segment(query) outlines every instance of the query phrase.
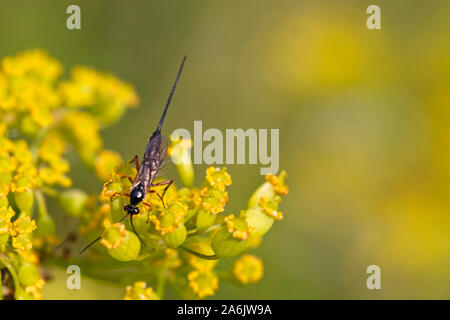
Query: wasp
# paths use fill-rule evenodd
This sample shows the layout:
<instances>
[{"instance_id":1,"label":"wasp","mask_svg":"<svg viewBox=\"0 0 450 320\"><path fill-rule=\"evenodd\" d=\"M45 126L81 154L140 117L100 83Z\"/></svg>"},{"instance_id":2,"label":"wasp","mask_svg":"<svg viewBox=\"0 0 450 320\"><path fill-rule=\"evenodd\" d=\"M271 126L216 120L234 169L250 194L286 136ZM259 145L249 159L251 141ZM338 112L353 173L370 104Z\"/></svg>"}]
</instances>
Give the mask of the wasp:
<instances>
[{"instance_id":1,"label":"wasp","mask_svg":"<svg viewBox=\"0 0 450 320\"><path fill-rule=\"evenodd\" d=\"M131 225L134 231L142 242L134 227L132 217L140 212L138 206L145 199L148 193L156 193L165 208L164 199L164 195L173 182L173 180L168 180L156 183L153 182L166 159L168 142L166 138L162 135L161 130L163 124L184 66L187 56L186 54L183 59L174 83L157 127L149 139L141 163L136 155L132 161L135 162L137 173L134 179L129 178L132 184L129 194L124 194L129 196L129 203L124 206L125 216L118 221L120 222L129 216ZM165 186L162 195L151 188L158 186ZM102 237L98 237L80 252L81 254L100 239Z\"/></svg>"}]
</instances>

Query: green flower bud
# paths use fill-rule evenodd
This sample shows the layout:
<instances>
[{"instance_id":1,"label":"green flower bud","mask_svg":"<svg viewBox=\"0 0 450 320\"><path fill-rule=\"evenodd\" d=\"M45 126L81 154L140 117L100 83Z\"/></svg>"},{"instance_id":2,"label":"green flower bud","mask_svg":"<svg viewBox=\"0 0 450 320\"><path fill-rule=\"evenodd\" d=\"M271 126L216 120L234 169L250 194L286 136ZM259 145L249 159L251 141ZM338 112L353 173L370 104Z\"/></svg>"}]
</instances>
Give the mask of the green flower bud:
<instances>
[{"instance_id":1,"label":"green flower bud","mask_svg":"<svg viewBox=\"0 0 450 320\"><path fill-rule=\"evenodd\" d=\"M140 234L145 234L149 228L150 224L149 222L148 224L148 217L146 214L142 213L138 214L133 216L133 224L137 233Z\"/></svg>"},{"instance_id":2,"label":"green flower bud","mask_svg":"<svg viewBox=\"0 0 450 320\"><path fill-rule=\"evenodd\" d=\"M184 225L185 224L181 224L172 232L168 233L163 236L162 237L164 241L169 248L175 248L183 244L186 239L187 235L187 231Z\"/></svg>"},{"instance_id":3,"label":"green flower bud","mask_svg":"<svg viewBox=\"0 0 450 320\"><path fill-rule=\"evenodd\" d=\"M265 197L261 197L258 204L244 212L241 216L245 219L249 227L253 228L252 236L259 237L263 235L272 227L274 220L281 220L283 216L282 212L277 211L278 209L278 205L281 199L278 195L274 197L274 200L269 200Z\"/></svg>"},{"instance_id":4,"label":"green flower bud","mask_svg":"<svg viewBox=\"0 0 450 320\"><path fill-rule=\"evenodd\" d=\"M216 218L216 215L209 212L203 209L200 209L196 217L196 225L198 232L203 232L213 225Z\"/></svg>"},{"instance_id":5,"label":"green flower bud","mask_svg":"<svg viewBox=\"0 0 450 320\"><path fill-rule=\"evenodd\" d=\"M254 206L246 211L243 216L249 226L253 228L252 236L258 237L264 235L272 226L274 222L274 219L266 214L262 208L258 206Z\"/></svg>"},{"instance_id":6,"label":"green flower bud","mask_svg":"<svg viewBox=\"0 0 450 320\"><path fill-rule=\"evenodd\" d=\"M192 209L189 209L184 219L184 221L185 223L189 221L195 217L199 210L199 207L196 207Z\"/></svg>"},{"instance_id":7,"label":"green flower bud","mask_svg":"<svg viewBox=\"0 0 450 320\"><path fill-rule=\"evenodd\" d=\"M276 193L273 187L269 182L265 182L259 187L256 190L252 195L249 200L248 204L248 208L251 208L255 206L259 203L261 197L264 197L268 199L274 199L276 195Z\"/></svg>"},{"instance_id":8,"label":"green flower bud","mask_svg":"<svg viewBox=\"0 0 450 320\"><path fill-rule=\"evenodd\" d=\"M101 244L107 247L108 253L116 260L125 262L128 261L136 260L139 254L141 246L139 238L132 232L126 230L124 225L120 223L115 224L107 227L102 235Z\"/></svg>"},{"instance_id":9,"label":"green flower bud","mask_svg":"<svg viewBox=\"0 0 450 320\"><path fill-rule=\"evenodd\" d=\"M37 225L36 234L40 236L50 236L55 234L55 224L53 219L48 213L44 195L42 193L39 189L35 193L37 205L38 212Z\"/></svg>"},{"instance_id":10,"label":"green flower bud","mask_svg":"<svg viewBox=\"0 0 450 320\"><path fill-rule=\"evenodd\" d=\"M186 163L188 162L183 162L177 165L176 165L178 173L182 182L185 186L190 187L194 184L195 179L195 175L193 166L192 162Z\"/></svg>"},{"instance_id":11,"label":"green flower bud","mask_svg":"<svg viewBox=\"0 0 450 320\"><path fill-rule=\"evenodd\" d=\"M228 232L227 227L222 227L215 235L212 241L212 248L215 254L219 258L228 258L233 257L243 252L247 247L248 243L248 239L242 240L235 238L232 233Z\"/></svg>"},{"instance_id":12,"label":"green flower bud","mask_svg":"<svg viewBox=\"0 0 450 320\"><path fill-rule=\"evenodd\" d=\"M34 199L33 191L30 189L25 190L27 191L21 192L15 192L14 195L15 201L17 206L20 210L21 211L30 214L32 210Z\"/></svg>"},{"instance_id":13,"label":"green flower bud","mask_svg":"<svg viewBox=\"0 0 450 320\"><path fill-rule=\"evenodd\" d=\"M190 187L194 184L195 180L195 176L192 161L190 155L190 150L192 146L192 140L180 140L179 136L175 134L171 136L171 145L169 149L169 153L173 160L176 165L177 170L179 175L182 182L186 187Z\"/></svg>"},{"instance_id":14,"label":"green flower bud","mask_svg":"<svg viewBox=\"0 0 450 320\"><path fill-rule=\"evenodd\" d=\"M55 229L56 229L54 220L48 215L42 215L37 218L37 224L36 235L41 236L50 236L55 234Z\"/></svg>"},{"instance_id":15,"label":"green flower bud","mask_svg":"<svg viewBox=\"0 0 450 320\"><path fill-rule=\"evenodd\" d=\"M116 222L120 220L124 215L123 207L124 205L122 198L115 198L110 201L110 210L113 223L114 222Z\"/></svg>"},{"instance_id":16,"label":"green flower bud","mask_svg":"<svg viewBox=\"0 0 450 320\"><path fill-rule=\"evenodd\" d=\"M279 176L273 175L266 175L266 182L261 185L253 194L250 199L248 203L248 208L258 205L261 198L265 198L269 201L274 201L277 195L284 195L288 194L289 190L288 186L285 184L285 180L287 177L287 173L284 171L282 171Z\"/></svg>"},{"instance_id":17,"label":"green flower bud","mask_svg":"<svg viewBox=\"0 0 450 320\"><path fill-rule=\"evenodd\" d=\"M24 287L32 285L38 281L40 277L39 270L37 266L29 262L25 261L24 260L19 268L18 273L18 274L20 282Z\"/></svg>"},{"instance_id":18,"label":"green flower bud","mask_svg":"<svg viewBox=\"0 0 450 320\"><path fill-rule=\"evenodd\" d=\"M64 212L71 216L78 217L81 213L88 199L88 195L84 191L77 189L71 189L69 190L64 190L60 195L58 200L60 205Z\"/></svg>"}]
</instances>

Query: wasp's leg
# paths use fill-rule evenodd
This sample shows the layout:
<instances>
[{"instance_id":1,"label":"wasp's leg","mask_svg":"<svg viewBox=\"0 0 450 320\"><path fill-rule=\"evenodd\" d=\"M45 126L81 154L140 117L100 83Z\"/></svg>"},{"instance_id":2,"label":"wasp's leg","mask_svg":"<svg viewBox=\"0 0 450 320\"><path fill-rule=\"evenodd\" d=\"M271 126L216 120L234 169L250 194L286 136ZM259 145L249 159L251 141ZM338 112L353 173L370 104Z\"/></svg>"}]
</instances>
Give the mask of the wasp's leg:
<instances>
[{"instance_id":1,"label":"wasp's leg","mask_svg":"<svg viewBox=\"0 0 450 320\"><path fill-rule=\"evenodd\" d=\"M160 186L167 185L164 190L162 196L163 198L166 192L173 182L173 180L167 180L165 181L153 184L150 186Z\"/></svg>"},{"instance_id":2,"label":"wasp's leg","mask_svg":"<svg viewBox=\"0 0 450 320\"><path fill-rule=\"evenodd\" d=\"M133 159L129 161L130 164L134 162L136 167L136 169L139 173L140 166L139 165L139 158L136 154Z\"/></svg>"},{"instance_id":3,"label":"wasp's leg","mask_svg":"<svg viewBox=\"0 0 450 320\"><path fill-rule=\"evenodd\" d=\"M146 223L150 223L149 222L151 211L152 206L148 203L144 201L143 200L142 204L149 208L148 213L147 219Z\"/></svg>"},{"instance_id":4,"label":"wasp's leg","mask_svg":"<svg viewBox=\"0 0 450 320\"><path fill-rule=\"evenodd\" d=\"M127 178L130 182L132 185L133 183L133 179L129 176L121 176L120 180L121 179Z\"/></svg>"},{"instance_id":5,"label":"wasp's leg","mask_svg":"<svg viewBox=\"0 0 450 320\"><path fill-rule=\"evenodd\" d=\"M114 193L109 197L111 201L114 197L117 197L121 195L126 195L124 196L130 197L129 193L124 193L116 192Z\"/></svg>"},{"instance_id":6,"label":"wasp's leg","mask_svg":"<svg viewBox=\"0 0 450 320\"><path fill-rule=\"evenodd\" d=\"M153 190L149 190L149 193L156 193L157 197L158 196L164 207L165 209L166 207L166 206L163 199L163 195L162 197L157 191Z\"/></svg>"}]
</instances>

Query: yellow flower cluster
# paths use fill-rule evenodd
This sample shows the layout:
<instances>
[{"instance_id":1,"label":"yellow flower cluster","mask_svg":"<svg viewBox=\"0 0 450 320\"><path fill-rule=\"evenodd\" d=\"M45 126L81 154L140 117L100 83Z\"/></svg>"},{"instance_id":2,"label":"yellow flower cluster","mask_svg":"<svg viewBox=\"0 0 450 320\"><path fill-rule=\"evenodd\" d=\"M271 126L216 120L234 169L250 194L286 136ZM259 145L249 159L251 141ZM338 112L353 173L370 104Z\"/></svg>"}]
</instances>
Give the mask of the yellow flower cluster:
<instances>
[{"instance_id":1,"label":"yellow flower cluster","mask_svg":"<svg viewBox=\"0 0 450 320\"><path fill-rule=\"evenodd\" d=\"M229 198L228 196L228 192L225 191L226 186L228 186L232 184L231 176L227 173L226 168L221 169L213 167L209 167L206 171L206 176L205 178L208 184L208 185L200 190L201 202L201 207L206 211L210 213L215 215L219 213L224 211L224 208Z\"/></svg>"},{"instance_id":2,"label":"yellow flower cluster","mask_svg":"<svg viewBox=\"0 0 450 320\"><path fill-rule=\"evenodd\" d=\"M39 145L38 158L41 164L39 170L39 177L42 183L42 184L53 185L57 184L63 187L70 187L72 183L71 179L66 174L71 169L68 161L62 157L67 148L67 143L62 134L56 130L48 132Z\"/></svg>"},{"instance_id":3,"label":"yellow flower cluster","mask_svg":"<svg viewBox=\"0 0 450 320\"><path fill-rule=\"evenodd\" d=\"M0 76L0 114L9 126L17 125L24 134L33 135L40 129L47 127L53 123L52 110L59 106L60 99L53 84L62 72L62 67L60 63L43 51L35 50L31 50L19 54L13 57L6 57L1 61Z\"/></svg>"},{"instance_id":4,"label":"yellow flower cluster","mask_svg":"<svg viewBox=\"0 0 450 320\"><path fill-rule=\"evenodd\" d=\"M32 249L32 243L29 237L32 231L36 229L36 222L26 215L22 216L18 218L13 222L11 220L15 215L14 210L10 207L2 207L0 210L0 251L4 251L6 243L9 234L12 238L12 246L18 250L24 251Z\"/></svg>"},{"instance_id":5,"label":"yellow flower cluster","mask_svg":"<svg viewBox=\"0 0 450 320\"><path fill-rule=\"evenodd\" d=\"M276 193L277 193L281 195L287 195L289 192L289 188L285 184L284 180L286 179L287 175L286 171L282 171L279 176L275 175L266 175L266 179L273 187Z\"/></svg>"},{"instance_id":6,"label":"yellow flower cluster","mask_svg":"<svg viewBox=\"0 0 450 320\"><path fill-rule=\"evenodd\" d=\"M182 202L178 201L178 202L171 204L168 208L163 210L158 216L154 215L150 215L150 221L155 225L155 230L159 231L162 236L167 234L172 233L177 229L182 222L187 213L188 206Z\"/></svg>"},{"instance_id":7,"label":"yellow flower cluster","mask_svg":"<svg viewBox=\"0 0 450 320\"><path fill-rule=\"evenodd\" d=\"M70 108L82 108L89 109L91 113L101 125L109 125L117 121L123 114L127 107L137 105L139 98L131 85L123 82L110 74L104 73L82 66L75 66L71 72L71 79L60 83L58 89L64 104Z\"/></svg>"},{"instance_id":8,"label":"yellow flower cluster","mask_svg":"<svg viewBox=\"0 0 450 320\"><path fill-rule=\"evenodd\" d=\"M226 169L210 167L206 171L205 180L200 189L194 187L177 189L173 184L164 196L164 206L159 195L165 186L153 187L154 192L148 193L143 202L138 205L139 213L133 216L134 225L146 247L139 246L139 241L126 235L127 231L124 224L108 226L102 237L102 244L111 249L117 247L110 241L106 243L106 232L115 234L113 238L120 242L122 246L136 250L136 246L140 247L140 255L136 255L131 258L139 260L149 258L148 266L165 271L175 289L183 298L203 298L214 295L218 288L220 278L237 280L241 284L255 283L262 277L263 267L260 259L250 255L244 255L236 261L233 268L226 272L215 270L219 258L237 257L247 249L255 248L261 243L262 235L270 229L273 221L282 219L282 213L278 211L278 205L281 199L278 195L288 193L288 187L283 183L287 175L283 172L278 176L266 176L267 181L256 190L247 210L242 210L239 217L230 214L224 217L220 216L228 200L227 186L231 185L232 180ZM114 222L124 216L123 206L129 203L129 193L136 171L129 162L117 167L104 185L100 199L111 208L106 214L107 220L109 213ZM110 253L112 257L121 261L129 261L130 256L128 252ZM114 206L120 214L114 216ZM130 286L128 297L135 288ZM141 296L145 286L140 284ZM187 251L178 250L179 246Z\"/></svg>"},{"instance_id":9,"label":"yellow flower cluster","mask_svg":"<svg viewBox=\"0 0 450 320\"><path fill-rule=\"evenodd\" d=\"M282 212L278 211L277 210L278 204L281 200L282 199L278 196L277 195L273 201L269 201L267 197L261 197L259 202L259 206L263 209L266 214L276 220L280 220L284 217L283 216Z\"/></svg>"},{"instance_id":10,"label":"yellow flower cluster","mask_svg":"<svg viewBox=\"0 0 450 320\"><path fill-rule=\"evenodd\" d=\"M131 286L127 286L126 288L126 292L124 300L159 300L158 296L154 291L152 287L147 287L146 283L142 281L138 281L140 282L136 282Z\"/></svg>"},{"instance_id":11,"label":"yellow flower cluster","mask_svg":"<svg viewBox=\"0 0 450 320\"><path fill-rule=\"evenodd\" d=\"M37 170L33 163L33 157L25 140L12 141L1 134L5 132L5 127L0 124L0 198L6 197L10 191L15 192L23 192L34 187L36 180Z\"/></svg>"},{"instance_id":12,"label":"yellow flower cluster","mask_svg":"<svg viewBox=\"0 0 450 320\"><path fill-rule=\"evenodd\" d=\"M219 279L213 270L215 263L195 263L193 265L195 269L189 273L187 277L189 282L189 286L193 291L199 298L204 298L208 296L212 296L218 290Z\"/></svg>"},{"instance_id":13,"label":"yellow flower cluster","mask_svg":"<svg viewBox=\"0 0 450 320\"><path fill-rule=\"evenodd\" d=\"M289 190L285 183L286 173L266 176L266 182L252 195L247 209L238 217L222 214L229 199L227 189L232 183L231 177L225 168L208 167L203 184L193 188L195 180L193 166L188 154L193 141L181 141L174 136L168 153L181 161L177 168L184 187L178 189L174 184L164 192L166 186L152 187L145 200L138 205L139 213L132 216L133 226L129 220L118 221L126 215L122 207L128 203L131 184L137 172L129 162L124 162L120 154L103 148L101 130L119 120L127 108L137 106L139 99L133 87L110 74L79 66L72 68L69 79L61 80L62 68L60 63L43 51L33 50L2 59L0 63L0 258L15 280L15 298L41 298L41 290L45 282L41 277L38 268L40 251L32 248L33 243L39 243L39 248L51 249L55 244L55 223L47 211L45 200L47 196L55 197L65 213L80 220L79 231L88 238L98 237L109 255L117 261L134 261L157 278L168 278L176 291L189 297L202 298L214 295L218 289L219 279L236 279L243 284L254 283L262 277L263 269L260 259L249 255L239 256L260 243L262 237L272 226L274 220L279 220L284 216L278 209L281 195L287 194ZM78 189L68 189L72 184L68 152L75 150L84 164L96 173L98 178L105 182L101 195L89 195ZM137 282L126 288L125 299L159 299L158 295L144 282ZM217 258L238 258L232 270L216 272ZM157 284L158 293L163 292ZM36 221L32 218L37 211Z\"/></svg>"},{"instance_id":14,"label":"yellow flower cluster","mask_svg":"<svg viewBox=\"0 0 450 320\"><path fill-rule=\"evenodd\" d=\"M106 248L111 249L115 249L119 247L124 241L123 239L126 237L126 232L125 225L121 223L116 223L112 225L108 219L105 219L103 223L105 230L102 235L101 238L101 244L105 246Z\"/></svg>"},{"instance_id":15,"label":"yellow flower cluster","mask_svg":"<svg viewBox=\"0 0 450 320\"><path fill-rule=\"evenodd\" d=\"M83 222L81 229L86 233L97 228L111 210L109 202L99 207L93 203L92 198L75 189L63 191L59 188L69 188L73 183L69 176L70 164L65 157L69 151L75 149L88 168L94 170L100 179L105 180L122 160L119 154L102 148L102 140L100 134L102 128L119 120L126 108L136 106L139 100L133 87L110 74L102 73L86 67L73 67L70 80L59 80L63 70L61 63L41 50L29 50L0 60L0 256L3 264L13 276L17 273L14 292L17 299L41 298L41 290L45 281L38 276L39 251L31 250L34 243L38 244L37 250L47 251L56 245L55 223L47 211L45 201L47 196L55 197L67 214L80 217ZM117 243L110 243L111 247L117 246ZM37 220L31 218L37 213ZM28 258L29 263L22 262Z\"/></svg>"},{"instance_id":16,"label":"yellow flower cluster","mask_svg":"<svg viewBox=\"0 0 450 320\"><path fill-rule=\"evenodd\" d=\"M233 269L233 273L236 278L243 284L256 283L262 278L263 274L263 265L261 259L249 254L244 254L240 259L235 262Z\"/></svg>"},{"instance_id":17,"label":"yellow flower cluster","mask_svg":"<svg viewBox=\"0 0 450 320\"><path fill-rule=\"evenodd\" d=\"M254 229L250 226L249 225L248 227L246 222L239 218L235 218L233 214L231 214L224 218L228 232L231 233L234 238L241 240L245 240L249 239Z\"/></svg>"}]
</instances>

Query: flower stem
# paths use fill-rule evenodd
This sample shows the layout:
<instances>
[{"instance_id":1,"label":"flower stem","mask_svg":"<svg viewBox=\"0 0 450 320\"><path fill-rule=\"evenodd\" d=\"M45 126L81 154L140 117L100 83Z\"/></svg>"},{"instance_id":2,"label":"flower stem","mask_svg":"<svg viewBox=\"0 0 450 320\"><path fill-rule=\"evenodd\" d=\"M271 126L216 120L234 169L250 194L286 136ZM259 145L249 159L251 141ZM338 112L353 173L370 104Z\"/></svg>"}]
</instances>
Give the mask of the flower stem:
<instances>
[{"instance_id":1,"label":"flower stem","mask_svg":"<svg viewBox=\"0 0 450 320\"><path fill-rule=\"evenodd\" d=\"M167 279L165 273L166 273L166 269L167 268L163 267L158 274L157 278L156 291L156 292L160 299L163 299L164 297L165 292L166 284Z\"/></svg>"},{"instance_id":2,"label":"flower stem","mask_svg":"<svg viewBox=\"0 0 450 320\"><path fill-rule=\"evenodd\" d=\"M0 255L0 261L8 270L12 277L14 282L15 290L17 291L21 290L20 283L18 276L14 268L7 257L5 255L1 254Z\"/></svg>"}]
</instances>

